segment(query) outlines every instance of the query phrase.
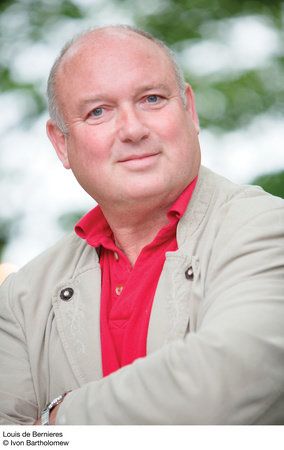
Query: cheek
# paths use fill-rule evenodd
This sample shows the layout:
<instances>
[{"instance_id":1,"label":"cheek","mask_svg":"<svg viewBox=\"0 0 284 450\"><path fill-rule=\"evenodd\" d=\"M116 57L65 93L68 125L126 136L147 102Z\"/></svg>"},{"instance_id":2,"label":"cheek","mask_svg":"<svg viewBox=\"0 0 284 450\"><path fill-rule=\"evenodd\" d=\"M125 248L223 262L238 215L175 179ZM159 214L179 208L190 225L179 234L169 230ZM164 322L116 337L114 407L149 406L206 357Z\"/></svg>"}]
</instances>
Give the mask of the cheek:
<instances>
[{"instance_id":1,"label":"cheek","mask_svg":"<svg viewBox=\"0 0 284 450\"><path fill-rule=\"evenodd\" d=\"M174 143L180 142L186 140L188 135L190 132L191 125L189 122L186 112L182 110L182 112L179 108L175 108L169 113L160 116L159 120L156 125L156 129L163 140L168 141Z\"/></svg>"},{"instance_id":2,"label":"cheek","mask_svg":"<svg viewBox=\"0 0 284 450\"><path fill-rule=\"evenodd\" d=\"M82 167L81 168L87 171L91 169L93 170L99 165L103 163L107 158L109 153L108 150L107 140L102 138L93 131L85 130L85 132L81 133L80 136L75 136L70 143L68 150L68 155L71 167L76 168Z\"/></svg>"},{"instance_id":3,"label":"cheek","mask_svg":"<svg viewBox=\"0 0 284 450\"><path fill-rule=\"evenodd\" d=\"M180 123L174 123L170 122L164 129L161 137L164 142L168 147L169 152L173 154L183 154L189 151L194 140L189 130L186 126L181 128Z\"/></svg>"}]
</instances>

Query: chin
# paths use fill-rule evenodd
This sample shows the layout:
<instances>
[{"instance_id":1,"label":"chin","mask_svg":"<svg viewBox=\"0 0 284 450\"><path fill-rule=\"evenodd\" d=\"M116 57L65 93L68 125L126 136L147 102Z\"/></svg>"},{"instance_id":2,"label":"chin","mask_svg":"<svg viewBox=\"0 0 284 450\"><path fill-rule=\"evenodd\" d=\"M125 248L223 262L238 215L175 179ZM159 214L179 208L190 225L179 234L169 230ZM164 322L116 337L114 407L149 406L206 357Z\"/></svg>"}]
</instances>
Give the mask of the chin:
<instances>
[{"instance_id":1,"label":"chin","mask_svg":"<svg viewBox=\"0 0 284 450\"><path fill-rule=\"evenodd\" d=\"M174 191L176 190L162 184L153 185L153 183L150 185L135 185L130 188L124 195L124 199L129 201L136 202L149 202L149 204L152 200L156 204L159 199L163 202L164 198L168 199L175 196Z\"/></svg>"}]
</instances>

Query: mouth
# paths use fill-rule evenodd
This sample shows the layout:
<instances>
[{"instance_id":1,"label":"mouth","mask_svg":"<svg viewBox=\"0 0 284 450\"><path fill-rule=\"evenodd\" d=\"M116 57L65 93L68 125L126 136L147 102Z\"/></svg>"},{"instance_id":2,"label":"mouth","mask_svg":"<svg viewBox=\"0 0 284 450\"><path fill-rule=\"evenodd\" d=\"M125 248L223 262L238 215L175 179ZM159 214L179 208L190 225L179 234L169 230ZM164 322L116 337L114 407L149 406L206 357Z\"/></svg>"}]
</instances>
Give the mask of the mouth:
<instances>
[{"instance_id":1,"label":"mouth","mask_svg":"<svg viewBox=\"0 0 284 450\"><path fill-rule=\"evenodd\" d=\"M118 161L118 163L122 165L128 169L137 170L141 170L146 169L154 165L160 154L160 152L156 153L140 154L136 154L130 155L123 159Z\"/></svg>"},{"instance_id":2,"label":"mouth","mask_svg":"<svg viewBox=\"0 0 284 450\"><path fill-rule=\"evenodd\" d=\"M129 156L124 159L117 161L120 163L125 163L130 161L134 161L138 160L139 161L150 158L157 156L160 153L151 153L147 154L134 154Z\"/></svg>"}]
</instances>

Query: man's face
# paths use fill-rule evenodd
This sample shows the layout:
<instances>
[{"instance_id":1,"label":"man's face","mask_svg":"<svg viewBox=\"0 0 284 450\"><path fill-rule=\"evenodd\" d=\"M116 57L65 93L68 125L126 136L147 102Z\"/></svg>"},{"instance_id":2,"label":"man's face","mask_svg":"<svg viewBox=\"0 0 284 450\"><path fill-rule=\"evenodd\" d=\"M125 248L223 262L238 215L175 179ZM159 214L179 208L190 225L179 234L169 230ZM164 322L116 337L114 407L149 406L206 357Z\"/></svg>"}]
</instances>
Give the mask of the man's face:
<instances>
[{"instance_id":1,"label":"man's face","mask_svg":"<svg viewBox=\"0 0 284 450\"><path fill-rule=\"evenodd\" d=\"M166 202L170 205L197 174L200 162L200 153L198 139L198 126L193 99L189 86L187 91L188 103L186 109L183 104L173 69L164 51L151 41L133 33L113 31L99 35L86 37L69 49L62 62L58 72L56 88L63 117L68 128L68 133L65 137L48 122L48 133L65 168L71 168L82 187L102 206L109 207L113 204L129 205L133 202Z\"/></svg>"}]
</instances>

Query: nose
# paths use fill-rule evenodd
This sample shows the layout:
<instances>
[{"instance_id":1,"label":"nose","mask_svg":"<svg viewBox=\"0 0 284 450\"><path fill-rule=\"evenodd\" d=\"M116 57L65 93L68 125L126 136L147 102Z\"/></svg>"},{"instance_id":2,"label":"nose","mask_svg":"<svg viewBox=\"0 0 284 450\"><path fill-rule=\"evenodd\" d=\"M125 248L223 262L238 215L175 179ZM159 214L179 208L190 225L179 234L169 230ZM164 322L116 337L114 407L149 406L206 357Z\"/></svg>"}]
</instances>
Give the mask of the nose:
<instances>
[{"instance_id":1,"label":"nose","mask_svg":"<svg viewBox=\"0 0 284 450\"><path fill-rule=\"evenodd\" d=\"M142 140L149 136L149 129L139 116L139 111L137 111L133 105L127 105L120 109L119 114L117 121L118 129L118 135L120 140L124 142L128 142L137 143Z\"/></svg>"}]
</instances>

